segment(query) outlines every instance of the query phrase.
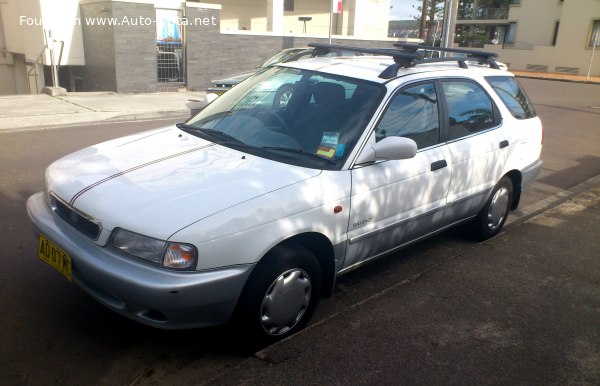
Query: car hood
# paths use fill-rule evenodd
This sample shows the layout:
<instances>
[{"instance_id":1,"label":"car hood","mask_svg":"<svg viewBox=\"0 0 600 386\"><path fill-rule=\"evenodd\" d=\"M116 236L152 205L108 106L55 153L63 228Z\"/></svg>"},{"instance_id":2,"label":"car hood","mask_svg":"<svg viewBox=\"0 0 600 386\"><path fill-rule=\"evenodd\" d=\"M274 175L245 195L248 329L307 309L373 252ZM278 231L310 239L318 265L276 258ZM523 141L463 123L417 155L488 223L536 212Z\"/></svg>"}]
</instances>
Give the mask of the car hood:
<instances>
[{"instance_id":1,"label":"car hood","mask_svg":"<svg viewBox=\"0 0 600 386\"><path fill-rule=\"evenodd\" d=\"M47 189L82 212L100 221L105 230L121 227L139 233L165 240L178 230L221 211L264 194L318 175L322 171L284 164L241 152L198 138L173 127L139 134L107 142L78 151L51 164L46 173Z\"/></svg>"},{"instance_id":2,"label":"car hood","mask_svg":"<svg viewBox=\"0 0 600 386\"><path fill-rule=\"evenodd\" d=\"M254 71L250 71L238 74L225 78L211 81L211 83L216 84L222 84L233 85L237 84L256 73L258 71L256 70L252 70Z\"/></svg>"}]
</instances>

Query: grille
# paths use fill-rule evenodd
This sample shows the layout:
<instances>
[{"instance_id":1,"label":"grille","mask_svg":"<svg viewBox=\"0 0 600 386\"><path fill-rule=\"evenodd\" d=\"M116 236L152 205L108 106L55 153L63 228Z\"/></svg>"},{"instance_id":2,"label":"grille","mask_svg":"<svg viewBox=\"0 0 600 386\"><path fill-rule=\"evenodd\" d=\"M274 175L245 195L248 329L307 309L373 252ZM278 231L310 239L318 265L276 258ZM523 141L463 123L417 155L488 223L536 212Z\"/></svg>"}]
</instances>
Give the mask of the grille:
<instances>
[{"instance_id":1,"label":"grille","mask_svg":"<svg viewBox=\"0 0 600 386\"><path fill-rule=\"evenodd\" d=\"M55 213L63 220L87 237L93 240L97 240L100 234L101 226L98 221L76 210L65 203L57 197L51 194L51 206Z\"/></svg>"}]
</instances>

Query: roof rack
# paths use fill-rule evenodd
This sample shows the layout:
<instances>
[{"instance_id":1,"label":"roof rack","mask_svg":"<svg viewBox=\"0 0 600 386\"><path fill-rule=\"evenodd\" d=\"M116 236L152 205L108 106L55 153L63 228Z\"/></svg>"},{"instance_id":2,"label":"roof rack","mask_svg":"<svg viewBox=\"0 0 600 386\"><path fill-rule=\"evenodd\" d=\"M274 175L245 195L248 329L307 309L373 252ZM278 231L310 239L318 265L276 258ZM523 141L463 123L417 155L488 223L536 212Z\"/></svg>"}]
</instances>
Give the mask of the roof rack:
<instances>
[{"instance_id":1,"label":"roof rack","mask_svg":"<svg viewBox=\"0 0 600 386\"><path fill-rule=\"evenodd\" d=\"M466 60L473 59L477 60L481 64L486 64L495 69L500 69L500 68L494 59L499 55L493 52L467 49L439 47L414 44L400 43L395 43L394 46L408 53L416 54L420 50L446 52L464 54L465 58L456 57L434 58L422 58L421 63L439 62L448 61L458 61L460 68L468 68L465 62Z\"/></svg>"},{"instance_id":2,"label":"roof rack","mask_svg":"<svg viewBox=\"0 0 600 386\"><path fill-rule=\"evenodd\" d=\"M493 52L448 48L444 48L411 44L404 44L398 43L394 44L395 48L390 49L384 48L367 48L347 46L316 43L311 43L307 46L314 48L314 56L325 55L332 50L342 50L370 54L374 55L389 56L394 59L394 64L387 67L379 76L379 78L386 79L391 79L397 77L398 69L413 67L418 64L453 61L457 62L461 68L468 68L466 61L472 59L476 60L481 64L488 64L491 68L499 69L499 67L493 58L499 56ZM459 53L465 54L465 57L425 58L417 50L430 50Z\"/></svg>"},{"instance_id":3,"label":"roof rack","mask_svg":"<svg viewBox=\"0 0 600 386\"><path fill-rule=\"evenodd\" d=\"M389 79L396 77L399 69L413 67L417 64L417 60L420 59L420 55L391 48L390 49L382 48L366 48L347 46L316 43L311 43L307 46L314 48L315 56L325 55L332 50L341 50L364 53L368 54L385 56L389 56L393 58L395 63L384 70L379 76L380 78Z\"/></svg>"}]
</instances>

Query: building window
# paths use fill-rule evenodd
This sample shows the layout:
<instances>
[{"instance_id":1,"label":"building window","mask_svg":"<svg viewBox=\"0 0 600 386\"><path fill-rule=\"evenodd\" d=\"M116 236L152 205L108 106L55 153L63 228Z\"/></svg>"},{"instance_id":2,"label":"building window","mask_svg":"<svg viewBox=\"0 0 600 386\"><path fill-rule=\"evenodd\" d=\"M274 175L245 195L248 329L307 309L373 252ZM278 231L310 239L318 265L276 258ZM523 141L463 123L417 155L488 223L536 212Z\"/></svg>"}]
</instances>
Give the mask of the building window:
<instances>
[{"instance_id":1,"label":"building window","mask_svg":"<svg viewBox=\"0 0 600 386\"><path fill-rule=\"evenodd\" d=\"M556 21L551 44L553 46L555 46L557 41L559 29L560 21Z\"/></svg>"},{"instance_id":2,"label":"building window","mask_svg":"<svg viewBox=\"0 0 600 386\"><path fill-rule=\"evenodd\" d=\"M517 23L515 22L511 22L513 23L509 23L506 33L504 43L507 44L514 44L516 35Z\"/></svg>"},{"instance_id":3,"label":"building window","mask_svg":"<svg viewBox=\"0 0 600 386\"><path fill-rule=\"evenodd\" d=\"M521 4L521 0L510 0L510 4Z\"/></svg>"},{"instance_id":4,"label":"building window","mask_svg":"<svg viewBox=\"0 0 600 386\"><path fill-rule=\"evenodd\" d=\"M594 20L593 25L592 31L589 42L589 47L591 47L595 44L596 47L600 47L600 20Z\"/></svg>"},{"instance_id":5,"label":"building window","mask_svg":"<svg viewBox=\"0 0 600 386\"><path fill-rule=\"evenodd\" d=\"M294 12L294 0L284 0L284 11Z\"/></svg>"}]
</instances>

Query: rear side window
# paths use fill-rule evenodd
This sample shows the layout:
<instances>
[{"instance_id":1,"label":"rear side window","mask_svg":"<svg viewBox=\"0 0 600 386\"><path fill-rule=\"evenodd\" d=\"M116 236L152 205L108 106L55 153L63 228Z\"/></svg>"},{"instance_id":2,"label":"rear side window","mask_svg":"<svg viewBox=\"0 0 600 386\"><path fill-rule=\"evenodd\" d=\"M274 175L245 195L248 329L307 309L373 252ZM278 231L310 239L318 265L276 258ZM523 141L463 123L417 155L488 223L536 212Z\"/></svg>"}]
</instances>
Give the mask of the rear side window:
<instances>
[{"instance_id":1,"label":"rear side window","mask_svg":"<svg viewBox=\"0 0 600 386\"><path fill-rule=\"evenodd\" d=\"M536 116L534 109L527 96L516 79L514 77L502 76L498 77L486 77L487 82L491 85L505 105L514 117L518 119L528 119Z\"/></svg>"},{"instance_id":2,"label":"rear side window","mask_svg":"<svg viewBox=\"0 0 600 386\"><path fill-rule=\"evenodd\" d=\"M492 101L486 92L476 83L470 81L460 80L442 81L442 86L447 105L448 117L448 140L453 140L468 136L491 128L497 125L494 112L494 106Z\"/></svg>"}]
</instances>

